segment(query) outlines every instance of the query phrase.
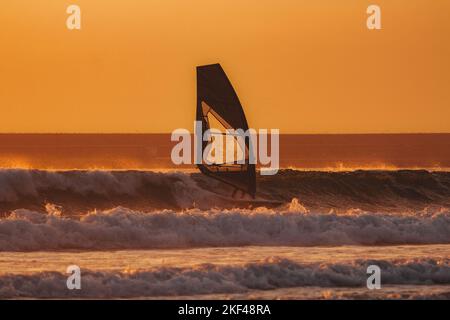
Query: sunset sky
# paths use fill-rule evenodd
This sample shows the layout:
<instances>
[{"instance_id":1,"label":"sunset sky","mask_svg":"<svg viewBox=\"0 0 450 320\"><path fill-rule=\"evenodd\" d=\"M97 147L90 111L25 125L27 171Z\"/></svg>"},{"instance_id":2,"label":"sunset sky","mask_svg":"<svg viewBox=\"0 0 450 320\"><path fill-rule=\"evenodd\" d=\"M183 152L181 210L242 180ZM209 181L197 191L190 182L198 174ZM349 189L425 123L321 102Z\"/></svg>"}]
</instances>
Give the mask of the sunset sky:
<instances>
[{"instance_id":1,"label":"sunset sky","mask_svg":"<svg viewBox=\"0 0 450 320\"><path fill-rule=\"evenodd\" d=\"M345 1L327 0L147 0L72 0L2 0L0 6L0 98L1 132L170 132L177 127L192 128L196 104L195 66L219 62L228 74L243 104L250 126L256 128L278 128L284 133L446 132L450 131L450 0L349 0ZM366 28L366 9L369 4L379 4L382 10L382 30L372 32ZM66 7L71 4L80 5L82 12L82 29L69 31L66 27Z\"/></svg>"}]
</instances>

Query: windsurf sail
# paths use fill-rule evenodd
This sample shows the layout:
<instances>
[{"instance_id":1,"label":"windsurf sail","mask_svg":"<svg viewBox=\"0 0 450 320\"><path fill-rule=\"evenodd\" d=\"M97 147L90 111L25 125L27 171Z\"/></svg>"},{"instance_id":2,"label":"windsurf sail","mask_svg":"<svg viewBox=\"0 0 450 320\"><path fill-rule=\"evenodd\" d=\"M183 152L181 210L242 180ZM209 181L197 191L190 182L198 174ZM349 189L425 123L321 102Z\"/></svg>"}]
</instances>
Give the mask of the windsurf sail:
<instances>
[{"instance_id":1,"label":"windsurf sail","mask_svg":"<svg viewBox=\"0 0 450 320\"><path fill-rule=\"evenodd\" d=\"M211 129L215 129L211 135L210 140L202 142L202 155L206 150L211 149L210 145L214 139L224 139L223 144L223 148L228 148L227 152L230 152L229 148L232 148L233 161L229 161L229 158L222 155L230 153L222 153L217 149L199 164L196 164L202 173L225 183L254 197L256 192L256 180L255 165L249 162L250 138L240 139L236 136L231 136L232 143L230 143L230 138L229 131L233 129L236 130L241 129L245 133L248 129L248 124L243 109L236 93L220 64L197 66L197 105L196 120L202 122L202 132Z\"/></svg>"}]
</instances>

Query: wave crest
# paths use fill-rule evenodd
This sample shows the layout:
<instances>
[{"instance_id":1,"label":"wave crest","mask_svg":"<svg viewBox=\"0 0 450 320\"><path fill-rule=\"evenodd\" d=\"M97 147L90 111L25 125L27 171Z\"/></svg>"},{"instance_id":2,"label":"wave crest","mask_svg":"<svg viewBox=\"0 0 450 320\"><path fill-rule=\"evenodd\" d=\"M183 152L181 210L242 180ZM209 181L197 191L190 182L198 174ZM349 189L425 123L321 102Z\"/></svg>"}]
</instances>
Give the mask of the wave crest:
<instances>
[{"instance_id":1,"label":"wave crest","mask_svg":"<svg viewBox=\"0 0 450 320\"><path fill-rule=\"evenodd\" d=\"M273 246L277 245L298 246L357 244L361 245L420 244L450 243L450 212L445 211L426 216L392 215L363 212L353 212L347 215L308 213L294 209L274 210L264 208L231 210L215 209L204 211L197 209L181 211L165 210L146 213L125 208L120 207L105 211L96 211L85 214L78 220L60 216L57 211L46 214L24 209L15 210L9 217L0 220L0 251L24 251L74 249L135 249L257 245Z\"/></svg>"},{"instance_id":2,"label":"wave crest","mask_svg":"<svg viewBox=\"0 0 450 320\"><path fill-rule=\"evenodd\" d=\"M64 214L77 214L94 209L106 209L122 206L138 210L163 209L180 209L199 208L205 210L215 207L224 208L252 206L252 201L241 201L231 198L232 190L219 182L195 173L135 171L111 171L91 170L55 171L12 169L1 169L0 174L0 211L7 212L18 208L41 209L48 202L64 206ZM340 210L345 211L351 208L359 208L369 211L397 212L401 210L416 210L428 207L450 207L450 172L429 172L421 170L324 172L281 170L276 176L258 176L258 193L261 198L287 204L294 198L301 199L302 204L309 209L324 210Z\"/></svg>"},{"instance_id":3,"label":"wave crest","mask_svg":"<svg viewBox=\"0 0 450 320\"><path fill-rule=\"evenodd\" d=\"M396 284L422 285L450 283L450 259L421 259L393 261L379 260L360 260L344 263L300 264L287 259L273 257L260 262L251 263L243 265L217 265L207 264L185 268L161 267L148 270L127 271L123 272L82 270L82 290L67 290L66 283L67 275L59 272L43 272L27 275L0 275L0 298L35 297L40 298L83 297L97 298L118 297L124 298L131 297L173 296L199 294L226 293L240 293L252 290L264 290L305 286L332 287L365 287L367 278L367 266L374 264L378 265L382 271L382 276L381 280L383 285Z\"/></svg>"}]
</instances>

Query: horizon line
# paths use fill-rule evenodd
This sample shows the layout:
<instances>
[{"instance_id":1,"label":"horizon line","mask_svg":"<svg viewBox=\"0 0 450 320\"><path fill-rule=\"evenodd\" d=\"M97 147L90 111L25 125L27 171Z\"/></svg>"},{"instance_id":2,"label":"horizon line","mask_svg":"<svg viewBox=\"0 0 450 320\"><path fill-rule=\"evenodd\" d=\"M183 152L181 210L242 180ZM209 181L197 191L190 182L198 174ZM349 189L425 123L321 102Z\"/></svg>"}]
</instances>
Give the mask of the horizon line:
<instances>
[{"instance_id":1,"label":"horizon line","mask_svg":"<svg viewBox=\"0 0 450 320\"><path fill-rule=\"evenodd\" d=\"M0 135L24 135L28 134L33 135L76 135L128 135L162 135L173 134L170 132L0 132ZM444 134L450 134L450 130L449 132L369 132L365 133L357 132L341 133L331 132L313 133L315 132L295 133L284 133L280 132L280 135L421 135ZM193 132L190 133L193 134Z\"/></svg>"}]
</instances>

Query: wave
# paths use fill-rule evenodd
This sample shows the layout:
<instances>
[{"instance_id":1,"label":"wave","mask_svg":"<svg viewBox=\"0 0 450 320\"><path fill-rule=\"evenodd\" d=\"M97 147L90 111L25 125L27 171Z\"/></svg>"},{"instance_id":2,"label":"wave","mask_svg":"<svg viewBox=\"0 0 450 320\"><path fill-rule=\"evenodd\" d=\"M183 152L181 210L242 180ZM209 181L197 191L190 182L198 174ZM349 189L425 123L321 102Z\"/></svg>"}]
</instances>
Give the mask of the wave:
<instances>
[{"instance_id":1,"label":"wave","mask_svg":"<svg viewBox=\"0 0 450 320\"><path fill-rule=\"evenodd\" d=\"M219 293L241 293L253 290L269 290L305 286L332 287L366 287L368 265L380 266L382 286L391 284L408 285L417 285L450 284L450 259L422 259L390 261L386 260L359 260L343 263L300 264L287 259L272 257L260 262L256 262L243 265L220 265L206 264L184 268L168 267L160 267L147 270L127 270L122 272L81 270L81 290L68 290L66 286L67 274L56 272L40 272L32 274L14 275L0 275L0 298L32 297L39 298L72 298L76 297L93 298L119 298L192 295Z\"/></svg>"},{"instance_id":2,"label":"wave","mask_svg":"<svg viewBox=\"0 0 450 320\"><path fill-rule=\"evenodd\" d=\"M1 169L0 174L0 212L6 213L17 208L36 210L42 209L46 203L52 203L62 206L65 214L78 214L95 209L106 209L122 206L138 210L163 209L180 209L199 208L205 210L216 207L226 208L255 206L257 202L237 200L230 197L232 190L219 182L195 173L135 171L112 171L90 170L58 171L11 169ZM307 208L319 210L346 210L356 208L368 211L398 212L400 210L421 210L425 208L450 207L450 172L431 172L420 170L330 172L309 171L281 170L276 176L258 176L258 197L280 203L288 204L294 198L298 198Z\"/></svg>"},{"instance_id":3,"label":"wave","mask_svg":"<svg viewBox=\"0 0 450 320\"><path fill-rule=\"evenodd\" d=\"M309 212L295 200L284 210L260 208L254 209L211 209L207 211L196 209L182 211L166 210L147 213L120 207L105 211L94 211L81 216L79 220L62 216L56 208L48 206L49 214L23 209L14 210L7 218L0 219L0 251L23 251L76 249L83 250L181 248L221 246L241 246L248 245L281 246L350 245L433 244L450 244L450 211L445 211L424 215L407 215L372 213L360 211L352 211L345 215L330 213L325 214Z\"/></svg>"}]
</instances>

